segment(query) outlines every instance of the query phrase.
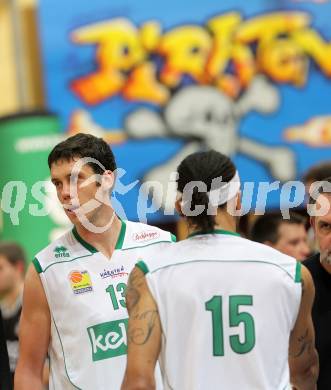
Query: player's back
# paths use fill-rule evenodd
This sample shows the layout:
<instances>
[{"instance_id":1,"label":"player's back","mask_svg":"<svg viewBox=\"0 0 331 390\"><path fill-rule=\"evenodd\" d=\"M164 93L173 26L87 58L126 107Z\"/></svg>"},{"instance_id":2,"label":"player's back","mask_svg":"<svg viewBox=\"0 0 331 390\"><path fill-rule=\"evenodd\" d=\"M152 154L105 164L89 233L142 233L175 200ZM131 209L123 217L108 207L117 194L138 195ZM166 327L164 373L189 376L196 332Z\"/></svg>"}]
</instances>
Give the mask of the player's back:
<instances>
[{"instance_id":1,"label":"player's back","mask_svg":"<svg viewBox=\"0 0 331 390\"><path fill-rule=\"evenodd\" d=\"M300 264L293 259L263 245L255 243L226 232L218 231L218 234L198 235L169 247L158 259L147 259L141 267L145 269L148 285L158 305L164 335L160 361L164 376L165 388L187 390L242 389L247 390L286 389L289 383L288 354L289 335L296 319L301 299Z\"/></svg>"}]
</instances>

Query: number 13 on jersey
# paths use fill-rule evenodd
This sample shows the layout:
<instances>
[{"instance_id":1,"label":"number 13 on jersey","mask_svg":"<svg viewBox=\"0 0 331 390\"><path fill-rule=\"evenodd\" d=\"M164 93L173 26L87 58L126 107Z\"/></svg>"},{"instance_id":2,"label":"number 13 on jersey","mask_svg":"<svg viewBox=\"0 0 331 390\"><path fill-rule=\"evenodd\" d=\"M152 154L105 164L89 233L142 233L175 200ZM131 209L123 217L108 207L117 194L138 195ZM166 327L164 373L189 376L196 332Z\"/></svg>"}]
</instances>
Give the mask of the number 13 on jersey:
<instances>
[{"instance_id":1,"label":"number 13 on jersey","mask_svg":"<svg viewBox=\"0 0 331 390\"><path fill-rule=\"evenodd\" d=\"M250 352L254 348L255 342L255 327L254 320L251 314L244 311L240 311L240 306L253 306L253 297L250 295L234 295L229 297L229 327L238 327L242 322L244 326L244 341L241 343L239 335L233 335L229 336L231 349L236 353L243 354ZM211 311L212 317L213 350L213 356L224 356L224 335L223 312L223 296L213 296L210 300L205 303L205 310Z\"/></svg>"}]
</instances>

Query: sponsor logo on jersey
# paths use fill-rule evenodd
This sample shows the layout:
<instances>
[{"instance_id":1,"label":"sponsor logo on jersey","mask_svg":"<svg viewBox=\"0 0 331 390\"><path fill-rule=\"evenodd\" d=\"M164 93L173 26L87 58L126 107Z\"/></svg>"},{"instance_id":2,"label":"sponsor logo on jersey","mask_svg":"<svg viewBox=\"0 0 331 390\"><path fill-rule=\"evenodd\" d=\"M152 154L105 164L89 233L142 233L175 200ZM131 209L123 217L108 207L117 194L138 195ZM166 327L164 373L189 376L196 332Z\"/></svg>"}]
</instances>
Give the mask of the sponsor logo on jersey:
<instances>
[{"instance_id":1,"label":"sponsor logo on jersey","mask_svg":"<svg viewBox=\"0 0 331 390\"><path fill-rule=\"evenodd\" d=\"M70 257L70 255L66 247L62 246L57 246L53 251L56 258L65 258Z\"/></svg>"},{"instance_id":2,"label":"sponsor logo on jersey","mask_svg":"<svg viewBox=\"0 0 331 390\"><path fill-rule=\"evenodd\" d=\"M159 232L150 230L151 231L145 231L137 233L134 233L132 238L133 238L134 241L139 242L143 242L150 241L156 239L160 236L160 234Z\"/></svg>"},{"instance_id":3,"label":"sponsor logo on jersey","mask_svg":"<svg viewBox=\"0 0 331 390\"><path fill-rule=\"evenodd\" d=\"M127 331L128 319L124 319L122 320L112 321L99 324L87 328L88 333L91 345L92 353L92 360L97 361L115 357L127 354Z\"/></svg>"},{"instance_id":4,"label":"sponsor logo on jersey","mask_svg":"<svg viewBox=\"0 0 331 390\"><path fill-rule=\"evenodd\" d=\"M124 266L122 264L122 266L109 270L104 269L104 271L100 273L101 278L103 279L111 277L112 279L124 276L126 276L129 274L124 270Z\"/></svg>"},{"instance_id":5,"label":"sponsor logo on jersey","mask_svg":"<svg viewBox=\"0 0 331 390\"><path fill-rule=\"evenodd\" d=\"M90 292L93 290L92 285L91 279L89 273L86 271L81 271L73 270L69 275L69 280L74 294L80 294L88 292Z\"/></svg>"}]
</instances>

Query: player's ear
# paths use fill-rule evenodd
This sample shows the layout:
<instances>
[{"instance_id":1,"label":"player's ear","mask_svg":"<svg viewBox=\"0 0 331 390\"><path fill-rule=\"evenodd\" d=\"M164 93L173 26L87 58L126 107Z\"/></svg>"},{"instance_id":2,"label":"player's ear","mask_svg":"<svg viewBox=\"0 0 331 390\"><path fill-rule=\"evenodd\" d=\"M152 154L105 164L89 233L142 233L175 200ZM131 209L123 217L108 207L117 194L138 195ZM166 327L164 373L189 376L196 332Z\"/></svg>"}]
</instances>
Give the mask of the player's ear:
<instances>
[{"instance_id":1,"label":"player's ear","mask_svg":"<svg viewBox=\"0 0 331 390\"><path fill-rule=\"evenodd\" d=\"M115 173L109 170L107 170L103 172L102 176L102 180L101 184L104 188L108 190L112 189L115 183Z\"/></svg>"},{"instance_id":2,"label":"player's ear","mask_svg":"<svg viewBox=\"0 0 331 390\"><path fill-rule=\"evenodd\" d=\"M175 203L175 208L178 214L182 217L184 216L183 212L182 211L182 205L181 207L182 198L180 198L176 200Z\"/></svg>"},{"instance_id":3,"label":"player's ear","mask_svg":"<svg viewBox=\"0 0 331 390\"><path fill-rule=\"evenodd\" d=\"M24 275L25 265L23 261L19 261L16 265L16 268L19 273L23 275Z\"/></svg>"},{"instance_id":4,"label":"player's ear","mask_svg":"<svg viewBox=\"0 0 331 390\"><path fill-rule=\"evenodd\" d=\"M241 197L242 199L241 195L242 195L241 191L238 191L236 202L236 211L240 211L241 209L242 202L241 201Z\"/></svg>"}]
</instances>

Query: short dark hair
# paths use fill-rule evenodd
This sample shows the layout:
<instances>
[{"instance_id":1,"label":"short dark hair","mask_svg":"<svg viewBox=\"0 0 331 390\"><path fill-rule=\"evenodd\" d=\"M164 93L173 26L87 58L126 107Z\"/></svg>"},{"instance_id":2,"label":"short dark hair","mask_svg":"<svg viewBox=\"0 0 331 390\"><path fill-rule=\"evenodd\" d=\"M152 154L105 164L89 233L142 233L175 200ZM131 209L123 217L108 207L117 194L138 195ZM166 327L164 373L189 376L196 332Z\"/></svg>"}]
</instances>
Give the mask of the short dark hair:
<instances>
[{"instance_id":1,"label":"short dark hair","mask_svg":"<svg viewBox=\"0 0 331 390\"><path fill-rule=\"evenodd\" d=\"M325 180L324 179L331 176L331 162L329 159L328 161L324 161L315 165L312 166L303 176L303 182L307 184L307 183L312 182Z\"/></svg>"},{"instance_id":2,"label":"short dark hair","mask_svg":"<svg viewBox=\"0 0 331 390\"><path fill-rule=\"evenodd\" d=\"M299 214L294 212L290 212L290 219L284 219L280 211L274 211L272 212L268 212L261 216L257 218L253 225L251 229L250 236L251 240L262 243L269 241L274 244L278 241L279 237L279 229L280 225L284 223L291 224L298 224L305 225L306 222L304 217Z\"/></svg>"},{"instance_id":3,"label":"short dark hair","mask_svg":"<svg viewBox=\"0 0 331 390\"><path fill-rule=\"evenodd\" d=\"M199 192L197 186L193 190L192 199L190 209L193 210L198 205L204 205L204 211L196 216L188 216L188 221L200 229L201 232L210 232L214 229L215 223L215 216L207 214L209 201L209 197L207 193L211 190L212 182L214 178L222 177L222 182L229 182L235 175L237 169L229 157L213 150L194 153L185 158L179 165L177 170L178 174L177 185L179 191L183 193L185 186L192 181L199 181L205 184L207 188L207 192Z\"/></svg>"},{"instance_id":4,"label":"short dark hair","mask_svg":"<svg viewBox=\"0 0 331 390\"><path fill-rule=\"evenodd\" d=\"M318 180L321 182L318 186L317 184L316 186L310 194L308 202L308 205L312 205L316 204L316 201L318 197L320 194L331 193L331 191L327 191L326 185L329 187L331 187L331 176ZM325 183L324 185L322 184Z\"/></svg>"},{"instance_id":5,"label":"short dark hair","mask_svg":"<svg viewBox=\"0 0 331 390\"><path fill-rule=\"evenodd\" d=\"M23 249L18 243L9 241L2 241L4 242L0 242L0 255L4 256L8 261L10 263L15 266L16 265L20 263L26 264L26 257L25 253Z\"/></svg>"},{"instance_id":6,"label":"short dark hair","mask_svg":"<svg viewBox=\"0 0 331 390\"><path fill-rule=\"evenodd\" d=\"M116 169L116 164L114 155L110 147L102 138L98 138L92 135L83 133L79 133L70 137L56 145L50 153L48 157L48 165L50 169L52 164L60 160L69 160L79 157L79 158L90 157L98 161L104 166L106 170L115 171ZM94 173L101 174L104 172L98 164L92 162L87 164L93 169Z\"/></svg>"}]
</instances>

